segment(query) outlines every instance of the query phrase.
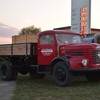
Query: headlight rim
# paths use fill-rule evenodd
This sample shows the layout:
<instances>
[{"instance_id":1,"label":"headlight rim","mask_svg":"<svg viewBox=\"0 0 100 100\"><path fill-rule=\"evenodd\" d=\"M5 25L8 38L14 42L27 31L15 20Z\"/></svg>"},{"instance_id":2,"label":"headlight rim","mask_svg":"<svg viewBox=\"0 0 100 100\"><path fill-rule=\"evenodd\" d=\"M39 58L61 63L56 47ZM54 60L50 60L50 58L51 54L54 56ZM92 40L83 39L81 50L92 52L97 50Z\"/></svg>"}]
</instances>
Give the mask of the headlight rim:
<instances>
[{"instance_id":1,"label":"headlight rim","mask_svg":"<svg viewBox=\"0 0 100 100\"><path fill-rule=\"evenodd\" d=\"M85 67L89 66L88 65L88 60L87 59L83 59L82 61L82 65Z\"/></svg>"}]
</instances>

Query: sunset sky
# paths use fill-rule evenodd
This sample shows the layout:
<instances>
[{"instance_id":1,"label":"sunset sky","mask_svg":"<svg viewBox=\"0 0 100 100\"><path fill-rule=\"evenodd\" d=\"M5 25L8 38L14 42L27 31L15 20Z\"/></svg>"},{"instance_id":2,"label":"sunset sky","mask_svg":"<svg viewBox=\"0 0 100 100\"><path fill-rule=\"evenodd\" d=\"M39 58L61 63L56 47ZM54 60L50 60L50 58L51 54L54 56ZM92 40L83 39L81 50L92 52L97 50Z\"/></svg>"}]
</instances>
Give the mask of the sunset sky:
<instances>
[{"instance_id":1,"label":"sunset sky","mask_svg":"<svg viewBox=\"0 0 100 100\"><path fill-rule=\"evenodd\" d=\"M34 26L39 27L43 30L52 29L54 28L67 26L71 25L71 0L0 0L0 23L2 23L8 25L12 27L14 27L20 30L21 28L26 27L32 25L36 25ZM100 0L90 0L92 1L91 16L91 27L94 28L100 28L100 12L99 14L100 6Z\"/></svg>"}]
</instances>

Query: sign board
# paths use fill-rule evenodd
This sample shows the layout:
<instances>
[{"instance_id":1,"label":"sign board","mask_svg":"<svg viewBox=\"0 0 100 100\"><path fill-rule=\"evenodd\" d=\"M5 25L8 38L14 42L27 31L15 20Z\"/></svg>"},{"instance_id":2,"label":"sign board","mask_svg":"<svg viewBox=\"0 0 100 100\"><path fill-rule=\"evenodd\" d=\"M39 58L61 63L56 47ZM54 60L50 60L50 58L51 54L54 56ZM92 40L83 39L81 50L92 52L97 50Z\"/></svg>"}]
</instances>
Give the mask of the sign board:
<instances>
[{"instance_id":1,"label":"sign board","mask_svg":"<svg viewBox=\"0 0 100 100\"><path fill-rule=\"evenodd\" d=\"M91 19L91 0L72 0L71 5L71 30L75 32L78 32L83 35L88 34L91 32L91 27L90 23Z\"/></svg>"}]
</instances>

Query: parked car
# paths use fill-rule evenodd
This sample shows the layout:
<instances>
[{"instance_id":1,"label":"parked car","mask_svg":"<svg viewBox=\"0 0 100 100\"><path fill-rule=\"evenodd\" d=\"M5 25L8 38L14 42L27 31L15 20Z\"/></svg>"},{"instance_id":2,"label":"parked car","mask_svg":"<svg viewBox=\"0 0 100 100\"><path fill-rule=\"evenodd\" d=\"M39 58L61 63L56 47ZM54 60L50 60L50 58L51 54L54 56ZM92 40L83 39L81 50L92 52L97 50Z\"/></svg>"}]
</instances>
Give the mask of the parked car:
<instances>
[{"instance_id":1,"label":"parked car","mask_svg":"<svg viewBox=\"0 0 100 100\"><path fill-rule=\"evenodd\" d=\"M100 33L95 33L97 34L87 34L85 38L83 38L83 41L89 43L99 43L100 45Z\"/></svg>"}]
</instances>

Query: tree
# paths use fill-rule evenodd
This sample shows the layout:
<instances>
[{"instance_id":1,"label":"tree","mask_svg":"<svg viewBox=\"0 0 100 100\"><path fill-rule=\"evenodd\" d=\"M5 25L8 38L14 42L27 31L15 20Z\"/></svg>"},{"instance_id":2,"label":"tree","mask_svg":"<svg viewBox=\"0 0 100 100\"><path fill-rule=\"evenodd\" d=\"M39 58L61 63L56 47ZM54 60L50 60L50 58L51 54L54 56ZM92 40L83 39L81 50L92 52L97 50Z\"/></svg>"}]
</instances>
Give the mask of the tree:
<instances>
[{"instance_id":1,"label":"tree","mask_svg":"<svg viewBox=\"0 0 100 100\"><path fill-rule=\"evenodd\" d=\"M24 34L22 35L27 34L36 34L42 31L40 30L42 29L34 27L34 25L27 27L22 29L20 33L19 34L21 35Z\"/></svg>"}]
</instances>

